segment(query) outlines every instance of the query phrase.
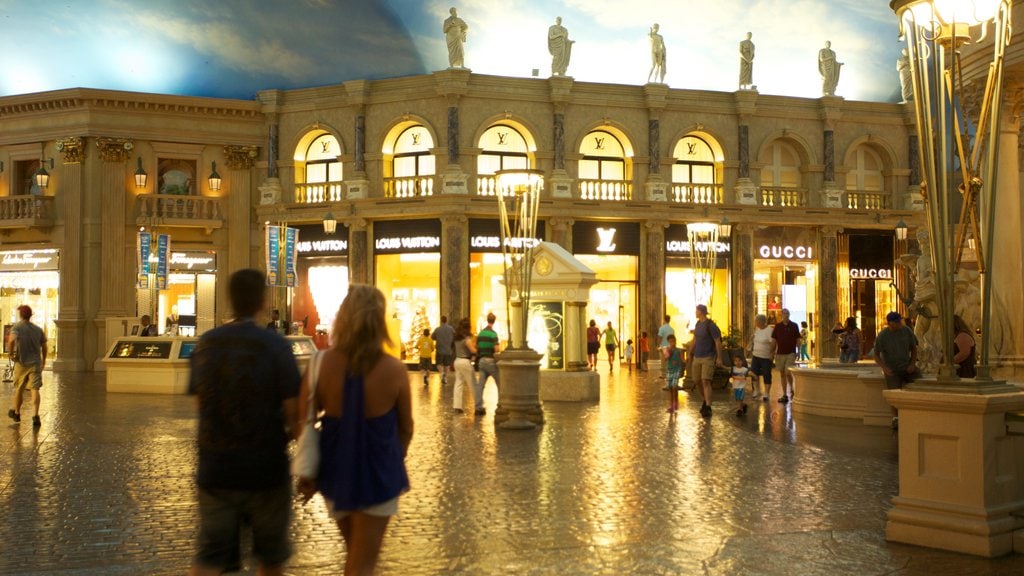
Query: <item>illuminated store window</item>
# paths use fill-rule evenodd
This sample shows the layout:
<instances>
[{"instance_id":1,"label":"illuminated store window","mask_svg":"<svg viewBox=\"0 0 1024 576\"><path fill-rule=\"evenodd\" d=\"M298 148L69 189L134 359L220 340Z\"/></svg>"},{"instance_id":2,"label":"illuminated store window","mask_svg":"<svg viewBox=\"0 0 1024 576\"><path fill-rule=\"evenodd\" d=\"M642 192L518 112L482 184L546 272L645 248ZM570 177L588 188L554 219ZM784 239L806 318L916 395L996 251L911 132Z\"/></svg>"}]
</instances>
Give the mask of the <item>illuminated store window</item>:
<instances>
[{"instance_id":1,"label":"illuminated store window","mask_svg":"<svg viewBox=\"0 0 1024 576\"><path fill-rule=\"evenodd\" d=\"M307 146L302 146L296 155L296 177L302 181L296 181L296 201L300 203L314 203L339 201L343 199L341 151L340 144L333 135L324 133L314 138Z\"/></svg>"},{"instance_id":2,"label":"illuminated store window","mask_svg":"<svg viewBox=\"0 0 1024 576\"><path fill-rule=\"evenodd\" d=\"M760 204L767 206L802 206L806 204L806 190L802 188L801 165L800 158L794 147L784 141L776 140L764 150L759 161L761 165L761 191Z\"/></svg>"},{"instance_id":3,"label":"illuminated store window","mask_svg":"<svg viewBox=\"0 0 1024 576\"><path fill-rule=\"evenodd\" d=\"M420 125L412 125L401 132L395 140L388 164L390 169L385 175L385 196L391 198L401 198L433 195L433 184L436 171L436 161L432 151L434 144L431 134L426 128Z\"/></svg>"},{"instance_id":4,"label":"illuminated store window","mask_svg":"<svg viewBox=\"0 0 1024 576\"><path fill-rule=\"evenodd\" d=\"M848 208L857 209L886 209L890 207L889 196L884 189L883 163L879 154L869 147L864 145L856 147L852 155L852 164L847 174L846 188L847 196L846 203Z\"/></svg>"},{"instance_id":5,"label":"illuminated store window","mask_svg":"<svg viewBox=\"0 0 1024 576\"><path fill-rule=\"evenodd\" d=\"M688 135L678 141L675 147L673 155L675 162L672 168L672 199L677 202L701 204L720 204L722 200L722 190L719 177L720 162L716 163L715 153L708 141L698 136Z\"/></svg>"},{"instance_id":6,"label":"illuminated store window","mask_svg":"<svg viewBox=\"0 0 1024 576\"><path fill-rule=\"evenodd\" d=\"M419 353L416 344L424 329L432 330L439 325L440 313L440 252L426 253L385 254L376 256L376 286L385 296L388 305L387 316L388 331L399 350L390 350L406 362L418 363ZM454 325L459 320L449 318L449 323Z\"/></svg>"},{"instance_id":7,"label":"illuminated store window","mask_svg":"<svg viewBox=\"0 0 1024 576\"><path fill-rule=\"evenodd\" d=\"M580 189L580 198L588 200L629 200L631 196L631 187L627 179L627 161L623 143L613 133L603 130L596 130L589 133L583 140L579 151L582 156L578 164L578 177Z\"/></svg>"},{"instance_id":8,"label":"illuminated store window","mask_svg":"<svg viewBox=\"0 0 1024 576\"><path fill-rule=\"evenodd\" d=\"M488 128L481 137L478 145L482 150L477 161L477 193L481 195L492 196L496 194L496 185L494 175L498 170L519 169L526 169L530 167L528 153L529 149L525 138L516 128L502 123Z\"/></svg>"}]
</instances>

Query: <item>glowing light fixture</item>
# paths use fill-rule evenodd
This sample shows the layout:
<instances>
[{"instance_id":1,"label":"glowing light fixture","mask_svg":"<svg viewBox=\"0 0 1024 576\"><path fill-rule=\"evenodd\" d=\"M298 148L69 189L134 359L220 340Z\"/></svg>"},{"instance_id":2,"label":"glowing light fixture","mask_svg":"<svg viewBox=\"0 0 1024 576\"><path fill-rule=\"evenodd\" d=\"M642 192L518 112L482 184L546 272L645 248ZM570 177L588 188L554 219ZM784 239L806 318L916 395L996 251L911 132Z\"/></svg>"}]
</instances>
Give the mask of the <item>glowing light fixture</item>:
<instances>
[{"instance_id":1,"label":"glowing light fixture","mask_svg":"<svg viewBox=\"0 0 1024 576\"><path fill-rule=\"evenodd\" d=\"M208 179L209 188L214 191L219 191L221 187L222 180L216 169L216 162L212 160L212 171Z\"/></svg>"},{"instance_id":2,"label":"glowing light fixture","mask_svg":"<svg viewBox=\"0 0 1024 576\"><path fill-rule=\"evenodd\" d=\"M41 161L40 166L35 172L33 176L35 182L38 187L45 190L48 186L50 175L46 168L46 161L45 159ZM50 169L54 169L54 162L53 158L49 158Z\"/></svg>"},{"instance_id":3,"label":"glowing light fixture","mask_svg":"<svg viewBox=\"0 0 1024 576\"><path fill-rule=\"evenodd\" d=\"M137 158L137 168L134 174L135 183L136 187L142 189L146 188L148 177L148 175L144 169L143 169L141 156Z\"/></svg>"},{"instance_id":4,"label":"glowing light fixture","mask_svg":"<svg viewBox=\"0 0 1024 576\"><path fill-rule=\"evenodd\" d=\"M901 241L905 241L907 237L908 228L906 224L903 219L900 219L895 228L895 232L897 240Z\"/></svg>"},{"instance_id":5,"label":"glowing light fixture","mask_svg":"<svg viewBox=\"0 0 1024 576\"><path fill-rule=\"evenodd\" d=\"M322 224L323 224L323 229L326 234L335 234L337 226L337 221L332 213L328 212L324 217Z\"/></svg>"}]
</instances>

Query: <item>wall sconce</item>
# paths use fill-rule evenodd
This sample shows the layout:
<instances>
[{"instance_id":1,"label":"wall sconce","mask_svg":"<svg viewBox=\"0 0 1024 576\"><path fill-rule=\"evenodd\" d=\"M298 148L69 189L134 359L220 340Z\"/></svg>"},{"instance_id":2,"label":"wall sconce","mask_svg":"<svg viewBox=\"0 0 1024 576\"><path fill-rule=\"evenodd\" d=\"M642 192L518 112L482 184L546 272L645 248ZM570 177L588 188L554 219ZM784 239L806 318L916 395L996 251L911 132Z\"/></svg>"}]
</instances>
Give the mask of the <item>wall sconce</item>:
<instances>
[{"instance_id":1,"label":"wall sconce","mask_svg":"<svg viewBox=\"0 0 1024 576\"><path fill-rule=\"evenodd\" d=\"M144 169L143 170L141 155L137 160L137 169L134 174L135 182L136 187L141 189L146 188L148 177L148 175Z\"/></svg>"},{"instance_id":2,"label":"wall sconce","mask_svg":"<svg viewBox=\"0 0 1024 576\"><path fill-rule=\"evenodd\" d=\"M208 179L209 188L214 191L219 191L221 187L222 180L220 175L216 172L216 162L212 160L211 168L212 166L212 171Z\"/></svg>"},{"instance_id":3,"label":"wall sconce","mask_svg":"<svg viewBox=\"0 0 1024 576\"><path fill-rule=\"evenodd\" d=\"M908 228L906 224L901 217L895 228L896 239L900 241L905 241L907 237Z\"/></svg>"},{"instance_id":4,"label":"wall sconce","mask_svg":"<svg viewBox=\"0 0 1024 576\"><path fill-rule=\"evenodd\" d=\"M720 237L729 237L731 234L732 224L728 220L728 218L723 217L722 221L718 224L719 234Z\"/></svg>"},{"instance_id":5,"label":"wall sconce","mask_svg":"<svg viewBox=\"0 0 1024 576\"><path fill-rule=\"evenodd\" d=\"M47 189L50 175L46 168L46 160L42 159L40 165L40 166L34 174L33 177L37 186L42 189ZM54 160L52 157L49 159L50 169L54 169Z\"/></svg>"},{"instance_id":6,"label":"wall sconce","mask_svg":"<svg viewBox=\"0 0 1024 576\"><path fill-rule=\"evenodd\" d=\"M323 222L323 229L326 234L335 234L337 226L337 221L332 213L328 212L324 217Z\"/></svg>"}]
</instances>

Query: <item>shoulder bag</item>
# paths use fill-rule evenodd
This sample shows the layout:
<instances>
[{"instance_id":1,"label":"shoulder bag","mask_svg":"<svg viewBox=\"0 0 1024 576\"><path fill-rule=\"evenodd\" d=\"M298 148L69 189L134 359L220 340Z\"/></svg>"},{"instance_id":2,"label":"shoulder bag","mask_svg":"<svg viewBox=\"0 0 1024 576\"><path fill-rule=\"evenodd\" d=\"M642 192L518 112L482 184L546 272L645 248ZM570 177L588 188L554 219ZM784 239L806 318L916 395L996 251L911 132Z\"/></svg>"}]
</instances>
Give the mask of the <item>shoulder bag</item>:
<instances>
[{"instance_id":1,"label":"shoulder bag","mask_svg":"<svg viewBox=\"0 0 1024 576\"><path fill-rule=\"evenodd\" d=\"M314 479L318 476L320 460L320 432L315 426L316 422L315 395L323 351L318 351L310 358L309 371L309 396L307 400L307 414L291 465L291 471L294 476L307 479Z\"/></svg>"}]
</instances>

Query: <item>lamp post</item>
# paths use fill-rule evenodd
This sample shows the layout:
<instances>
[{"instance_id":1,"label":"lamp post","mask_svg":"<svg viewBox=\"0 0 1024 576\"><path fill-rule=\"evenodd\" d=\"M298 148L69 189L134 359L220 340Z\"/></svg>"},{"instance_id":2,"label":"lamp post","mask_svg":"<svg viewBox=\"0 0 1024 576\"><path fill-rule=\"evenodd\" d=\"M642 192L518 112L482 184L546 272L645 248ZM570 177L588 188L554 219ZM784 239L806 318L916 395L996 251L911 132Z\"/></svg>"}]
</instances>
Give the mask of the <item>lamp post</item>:
<instances>
[{"instance_id":1,"label":"lamp post","mask_svg":"<svg viewBox=\"0 0 1024 576\"><path fill-rule=\"evenodd\" d=\"M928 228L930 232L944 364L939 367L939 380L956 380L952 351L955 282L968 237L973 235L978 245L978 263L981 280L981 340L977 380L990 380L991 266L994 240L996 175L999 141L997 130L1000 119L1004 53L1010 39L1011 0L893 0L889 3L899 20L901 36L907 41L923 179L921 190L926 202ZM975 117L964 89L960 49L971 41L993 43L980 100L974 101ZM959 227L953 225L951 204L959 193L962 202Z\"/></svg>"},{"instance_id":2,"label":"lamp post","mask_svg":"<svg viewBox=\"0 0 1024 576\"><path fill-rule=\"evenodd\" d=\"M542 171L528 170L499 170L496 175L500 223L500 235L504 265L504 276L510 347L499 355L498 362L502 383L501 404L503 409L508 411L508 419L500 423L500 427L508 429L531 429L544 420L539 401L539 368L542 355L529 348L527 337L529 318L536 232L540 195L545 184Z\"/></svg>"},{"instance_id":3,"label":"lamp post","mask_svg":"<svg viewBox=\"0 0 1024 576\"><path fill-rule=\"evenodd\" d=\"M714 276L717 260L717 248L720 232L720 227L727 227L731 233L731 226L727 222L721 225L710 222L687 223L686 227L691 265L695 272L694 285L694 292L695 304L701 304L710 305L713 297L714 289Z\"/></svg>"}]
</instances>

